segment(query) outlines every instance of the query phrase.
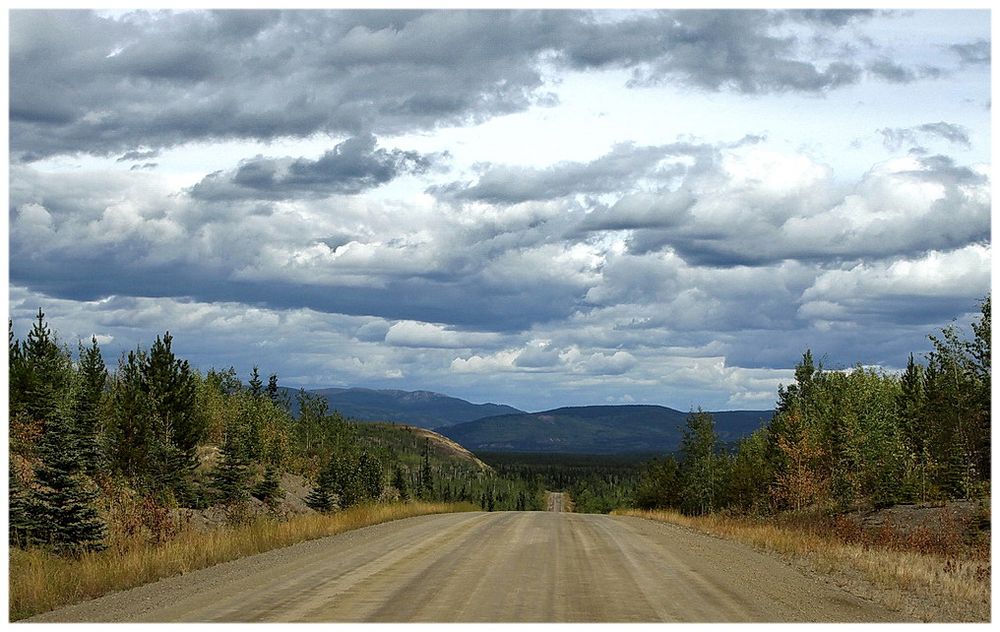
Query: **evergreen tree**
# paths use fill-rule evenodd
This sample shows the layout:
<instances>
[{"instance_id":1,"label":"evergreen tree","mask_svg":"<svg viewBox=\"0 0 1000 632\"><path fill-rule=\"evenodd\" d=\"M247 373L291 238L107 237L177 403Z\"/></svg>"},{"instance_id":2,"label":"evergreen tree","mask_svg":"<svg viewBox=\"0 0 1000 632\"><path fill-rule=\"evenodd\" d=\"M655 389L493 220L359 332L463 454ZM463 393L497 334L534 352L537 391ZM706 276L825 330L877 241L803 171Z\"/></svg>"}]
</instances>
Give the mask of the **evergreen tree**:
<instances>
[{"instance_id":1,"label":"evergreen tree","mask_svg":"<svg viewBox=\"0 0 1000 632\"><path fill-rule=\"evenodd\" d=\"M409 486L405 475L401 465L397 464L394 470L392 485L399 493L400 500L409 500L410 496Z\"/></svg>"},{"instance_id":2,"label":"evergreen tree","mask_svg":"<svg viewBox=\"0 0 1000 632\"><path fill-rule=\"evenodd\" d=\"M280 487L279 475L278 468L270 462L265 468L263 479L253 488L252 495L266 504L273 509L277 504L278 501L285 496L284 490Z\"/></svg>"},{"instance_id":3,"label":"evergreen tree","mask_svg":"<svg viewBox=\"0 0 1000 632\"><path fill-rule=\"evenodd\" d=\"M672 455L663 460L655 459L644 467L635 492L635 503L639 508L646 509L676 507L680 506L680 475L679 466L676 459Z\"/></svg>"},{"instance_id":4,"label":"evergreen tree","mask_svg":"<svg viewBox=\"0 0 1000 632\"><path fill-rule=\"evenodd\" d=\"M145 360L144 353L138 349L121 355L111 389L112 411L105 452L108 456L112 470L134 480L145 480L148 474L147 468L151 430L147 410L147 403L142 391L141 367Z\"/></svg>"},{"instance_id":5,"label":"evergreen tree","mask_svg":"<svg viewBox=\"0 0 1000 632\"><path fill-rule=\"evenodd\" d=\"M107 371L95 336L90 347L85 348L80 344L78 382L74 405L74 420L78 450L86 473L91 476L102 469L102 460L98 443L99 421L99 408L107 380Z\"/></svg>"},{"instance_id":6,"label":"evergreen tree","mask_svg":"<svg viewBox=\"0 0 1000 632\"><path fill-rule=\"evenodd\" d=\"M105 530L94 505L97 495L96 489L89 488L82 474L82 464L74 447L74 435L71 425L61 415L48 419L47 428L38 447L41 460L35 471L35 477L38 487L35 494L36 502L30 506L35 515L28 517L37 528L39 537L60 553L102 549Z\"/></svg>"},{"instance_id":7,"label":"evergreen tree","mask_svg":"<svg viewBox=\"0 0 1000 632\"><path fill-rule=\"evenodd\" d=\"M249 389L252 396L259 397L264 393L262 380L261 380L258 367L255 364L252 369L251 376L249 382Z\"/></svg>"},{"instance_id":8,"label":"evergreen tree","mask_svg":"<svg viewBox=\"0 0 1000 632\"><path fill-rule=\"evenodd\" d=\"M28 388L28 373L24 356L23 345L14 335L12 320L9 319L9 354L8 358L9 366L8 383L9 405L10 418L12 422L17 413L22 411L24 407Z\"/></svg>"},{"instance_id":9,"label":"evergreen tree","mask_svg":"<svg viewBox=\"0 0 1000 632\"><path fill-rule=\"evenodd\" d=\"M321 471L316 485L306 498L306 505L317 511L327 513L333 511L335 504L335 499L338 474L336 470L336 459L331 456L326 467Z\"/></svg>"},{"instance_id":10,"label":"evergreen tree","mask_svg":"<svg viewBox=\"0 0 1000 632\"><path fill-rule=\"evenodd\" d=\"M190 478L197 464L196 447L205 432L204 420L196 411L196 380L188 362L177 358L171 349L172 339L168 331L162 338L158 336L142 366L141 376L142 391L147 401L152 422L149 465L155 487L175 493L183 501L191 501Z\"/></svg>"},{"instance_id":11,"label":"evergreen tree","mask_svg":"<svg viewBox=\"0 0 1000 632\"><path fill-rule=\"evenodd\" d=\"M57 415L70 390L71 370L69 357L61 351L54 336L45 322L43 311L39 309L37 318L23 346L24 373L22 386L24 393L18 397L30 419L40 421L44 424Z\"/></svg>"},{"instance_id":12,"label":"evergreen tree","mask_svg":"<svg viewBox=\"0 0 1000 632\"><path fill-rule=\"evenodd\" d=\"M213 487L216 491L216 499L220 502L226 504L240 503L248 498L248 483L250 476L249 469L235 429L227 429L222 446L220 448L220 459L212 474Z\"/></svg>"},{"instance_id":13,"label":"evergreen tree","mask_svg":"<svg viewBox=\"0 0 1000 632\"><path fill-rule=\"evenodd\" d=\"M361 491L362 498L376 500L381 496L382 488L383 471L382 464L376 459L369 455L367 451L362 451L359 457L358 466Z\"/></svg>"},{"instance_id":14,"label":"evergreen tree","mask_svg":"<svg viewBox=\"0 0 1000 632\"><path fill-rule=\"evenodd\" d=\"M9 458L9 468L8 472L9 480L9 545L24 547L44 540L38 533L40 527L32 521L33 517L38 518L41 513L32 507L33 498L16 473L13 461Z\"/></svg>"},{"instance_id":15,"label":"evergreen tree","mask_svg":"<svg viewBox=\"0 0 1000 632\"><path fill-rule=\"evenodd\" d=\"M433 496L434 483L433 480L433 473L430 462L430 455L429 440L425 439L423 445L421 457L421 465L418 496L424 500L430 500Z\"/></svg>"}]
</instances>

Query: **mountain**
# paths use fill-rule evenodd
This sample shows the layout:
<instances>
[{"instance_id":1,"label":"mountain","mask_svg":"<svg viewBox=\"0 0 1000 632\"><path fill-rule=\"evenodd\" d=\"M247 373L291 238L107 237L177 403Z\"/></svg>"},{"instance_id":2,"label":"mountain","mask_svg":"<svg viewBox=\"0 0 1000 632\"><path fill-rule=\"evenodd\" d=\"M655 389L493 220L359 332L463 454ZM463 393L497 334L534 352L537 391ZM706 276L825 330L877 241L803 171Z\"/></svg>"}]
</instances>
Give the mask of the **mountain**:
<instances>
[{"instance_id":1,"label":"mountain","mask_svg":"<svg viewBox=\"0 0 1000 632\"><path fill-rule=\"evenodd\" d=\"M689 413L654 405L629 405L625 406L602 406L568 407L536 413L509 414L484 418L443 428L440 432L472 451L547 452L557 453L600 454L639 452L666 452L676 450L679 446ZM772 417L774 411L722 411L712 413L721 442L735 442L762 426Z\"/></svg>"},{"instance_id":2,"label":"mountain","mask_svg":"<svg viewBox=\"0 0 1000 632\"><path fill-rule=\"evenodd\" d=\"M339 411L344 417L365 421L387 421L401 423L429 429L436 429L489 416L525 413L510 406L490 403L478 404L428 391L379 390L360 388L329 388L308 391L326 398L332 411ZM294 390L287 389L294 416L299 413Z\"/></svg>"}]
</instances>

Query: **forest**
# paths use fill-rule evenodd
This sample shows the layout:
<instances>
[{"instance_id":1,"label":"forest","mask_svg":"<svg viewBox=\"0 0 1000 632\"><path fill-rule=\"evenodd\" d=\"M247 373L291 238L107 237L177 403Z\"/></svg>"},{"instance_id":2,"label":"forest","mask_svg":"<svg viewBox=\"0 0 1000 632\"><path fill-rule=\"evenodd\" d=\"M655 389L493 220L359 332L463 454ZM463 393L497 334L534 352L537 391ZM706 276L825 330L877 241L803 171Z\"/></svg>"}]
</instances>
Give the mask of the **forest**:
<instances>
[{"instance_id":1,"label":"forest","mask_svg":"<svg viewBox=\"0 0 1000 632\"><path fill-rule=\"evenodd\" d=\"M933 348L922 364L911 354L901 375L859 365L847 370L825 370L807 350L796 367L794 383L779 389L777 413L769 423L728 451L718 443L711 416L698 410L689 416L679 454L653 460L645 466L632 501L640 509L673 508L692 515L724 511L760 515L809 507L835 510L858 506L877 508L902 503L989 497L990 467L991 306L987 295L969 338L955 324L930 337Z\"/></svg>"},{"instance_id":2,"label":"forest","mask_svg":"<svg viewBox=\"0 0 1000 632\"><path fill-rule=\"evenodd\" d=\"M430 445L392 427L352 423L329 409L325 399L300 390L297 395L300 414L295 417L274 373L265 382L256 366L244 385L233 369L207 371L204 375L174 353L172 335L158 336L149 348L123 353L114 372L107 369L96 338L78 346L75 358L48 326L41 309L23 341L15 337L13 323L9 321L9 541L15 547L38 547L64 555L105 548L109 542L109 516L116 532L140 528L169 536L170 528L163 525L172 509L222 507L230 524L249 521L252 499L275 508L283 492L278 482L283 473L296 473L314 485L305 502L316 512L336 512L361 503L407 501L469 502L485 510L540 509L543 502L543 489L440 457ZM123 504L140 505L137 527L120 524Z\"/></svg>"},{"instance_id":3,"label":"forest","mask_svg":"<svg viewBox=\"0 0 1000 632\"><path fill-rule=\"evenodd\" d=\"M106 367L96 338L73 355L47 326L42 310L22 342L9 322L10 412L9 493L11 545L71 554L105 547L108 539L106 517L122 497L143 498L145 520L175 508L223 507L230 522L247 521L250 498L273 508L283 493L278 482L283 473L299 474L314 485L306 503L318 512L336 512L360 503L420 500L471 503L485 510L542 510L545 490L568 491L576 511L604 513L623 507L677 509L689 515L724 511L757 516L809 508L885 507L895 503L988 497L990 478L990 297L985 297L969 338L954 324L930 338L933 348L922 363L911 355L902 374L860 366L835 370L825 369L807 349L795 370L795 383L779 388L777 412L769 423L735 445L719 441L710 414L695 410L689 415L679 451L648 460L648 454L619 456L482 454L493 470L442 457L424 440L392 424L355 424L329 409L324 398L299 390L295 417L274 373L265 382L255 366L245 385L232 369L200 372L175 355L169 331L149 347L123 353L114 372Z\"/></svg>"}]
</instances>

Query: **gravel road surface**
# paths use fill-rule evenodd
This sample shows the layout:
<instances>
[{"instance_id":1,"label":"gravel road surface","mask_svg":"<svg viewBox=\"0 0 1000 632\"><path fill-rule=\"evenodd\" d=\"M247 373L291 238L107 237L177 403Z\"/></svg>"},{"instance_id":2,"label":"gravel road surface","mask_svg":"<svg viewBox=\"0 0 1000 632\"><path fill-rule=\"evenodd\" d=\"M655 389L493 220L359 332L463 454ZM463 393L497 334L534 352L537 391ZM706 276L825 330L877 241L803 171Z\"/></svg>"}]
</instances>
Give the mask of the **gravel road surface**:
<instances>
[{"instance_id":1,"label":"gravel road surface","mask_svg":"<svg viewBox=\"0 0 1000 632\"><path fill-rule=\"evenodd\" d=\"M564 504L564 495L560 492L547 492L547 511L556 512L561 512L565 511Z\"/></svg>"},{"instance_id":2,"label":"gravel road surface","mask_svg":"<svg viewBox=\"0 0 1000 632\"><path fill-rule=\"evenodd\" d=\"M317 622L612 622L616 621L681 622L853 622L900 620L898 616L750 547L640 518L553 512L450 513L418 517L382 524L241 559L43 614L31 621L102 622L312 621Z\"/></svg>"}]
</instances>

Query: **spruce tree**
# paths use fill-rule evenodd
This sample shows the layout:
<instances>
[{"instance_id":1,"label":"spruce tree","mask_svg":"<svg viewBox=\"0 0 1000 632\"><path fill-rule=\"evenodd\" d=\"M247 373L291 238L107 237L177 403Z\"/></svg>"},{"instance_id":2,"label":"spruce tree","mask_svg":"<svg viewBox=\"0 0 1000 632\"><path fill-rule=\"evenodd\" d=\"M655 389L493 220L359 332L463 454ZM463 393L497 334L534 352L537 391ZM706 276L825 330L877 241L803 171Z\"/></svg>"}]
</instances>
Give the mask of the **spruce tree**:
<instances>
[{"instance_id":1,"label":"spruce tree","mask_svg":"<svg viewBox=\"0 0 1000 632\"><path fill-rule=\"evenodd\" d=\"M434 487L433 480L433 473L430 462L430 455L429 440L425 438L422 450L422 461L420 473L419 489L418 496L424 500L430 500L433 496L433 491Z\"/></svg>"},{"instance_id":2,"label":"spruce tree","mask_svg":"<svg viewBox=\"0 0 1000 632\"><path fill-rule=\"evenodd\" d=\"M32 507L33 498L29 491L21 481L15 470L13 461L9 458L9 545L23 547L39 542L42 539L37 532L39 527L32 522L32 517L39 517L40 513Z\"/></svg>"},{"instance_id":3,"label":"spruce tree","mask_svg":"<svg viewBox=\"0 0 1000 632\"><path fill-rule=\"evenodd\" d=\"M285 494L280 485L278 468L273 463L269 463L265 468L263 479L253 488L252 495L266 504L273 509Z\"/></svg>"},{"instance_id":4,"label":"spruce tree","mask_svg":"<svg viewBox=\"0 0 1000 632\"><path fill-rule=\"evenodd\" d=\"M337 484L336 460L332 455L327 465L321 472L316 485L305 499L307 506L317 511L325 513L333 511L335 503L335 488Z\"/></svg>"},{"instance_id":5,"label":"spruce tree","mask_svg":"<svg viewBox=\"0 0 1000 632\"><path fill-rule=\"evenodd\" d=\"M405 475L401 465L397 464L395 467L392 485L399 493L400 500L409 500L410 496L409 486Z\"/></svg>"},{"instance_id":6,"label":"spruce tree","mask_svg":"<svg viewBox=\"0 0 1000 632\"><path fill-rule=\"evenodd\" d=\"M60 407L69 391L71 375L70 360L60 349L55 338L44 319L44 313L39 309L37 318L23 346L23 358L25 375L23 377L23 402L24 408L30 419L42 422L43 426L59 412Z\"/></svg>"},{"instance_id":7,"label":"spruce tree","mask_svg":"<svg viewBox=\"0 0 1000 632\"><path fill-rule=\"evenodd\" d=\"M96 338L92 337L91 346L85 349L80 344L78 383L74 405L74 420L77 445L87 475L93 475L102 468L102 460L98 443L99 419L99 408L107 380L107 371Z\"/></svg>"},{"instance_id":8,"label":"spruce tree","mask_svg":"<svg viewBox=\"0 0 1000 632\"><path fill-rule=\"evenodd\" d=\"M255 397L259 397L263 395L264 391L263 383L260 377L258 366L254 365L252 369L251 376L249 382L249 390L251 395Z\"/></svg>"},{"instance_id":9,"label":"spruce tree","mask_svg":"<svg viewBox=\"0 0 1000 632\"><path fill-rule=\"evenodd\" d=\"M39 445L39 454L41 461L34 471L38 488L35 493L36 502L32 506L32 523L45 525L38 530L40 538L60 553L102 549L105 530L94 506L98 491L89 487L82 473L83 467L75 448L74 434L71 426L63 416L56 416L48 420L47 427Z\"/></svg>"},{"instance_id":10,"label":"spruce tree","mask_svg":"<svg viewBox=\"0 0 1000 632\"><path fill-rule=\"evenodd\" d=\"M247 499L249 494L248 492L249 468L238 440L237 432L231 428L227 428L222 446L220 448L220 459L212 474L212 483L216 493L216 500L224 504L231 504L238 503Z\"/></svg>"}]
</instances>

